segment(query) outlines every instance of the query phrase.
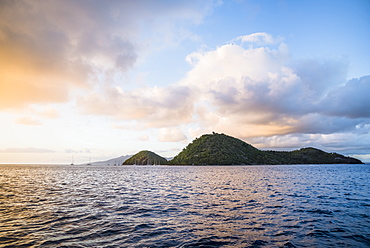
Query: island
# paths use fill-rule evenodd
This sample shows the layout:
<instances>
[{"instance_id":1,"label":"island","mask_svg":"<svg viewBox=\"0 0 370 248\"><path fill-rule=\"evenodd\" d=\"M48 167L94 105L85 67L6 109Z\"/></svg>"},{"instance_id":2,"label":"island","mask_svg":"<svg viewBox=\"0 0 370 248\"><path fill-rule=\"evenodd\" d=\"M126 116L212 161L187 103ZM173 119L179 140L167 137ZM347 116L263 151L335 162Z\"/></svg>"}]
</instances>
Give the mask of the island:
<instances>
[{"instance_id":1,"label":"island","mask_svg":"<svg viewBox=\"0 0 370 248\"><path fill-rule=\"evenodd\" d=\"M261 150L239 139L223 134L213 132L212 134L205 134L194 140L176 156L172 159L168 161L164 158L150 151L142 151L136 154L122 164L125 165L152 165L156 164L167 165L267 165L290 164L362 164L361 160L336 153L328 153L318 149L310 147L292 151L267 151Z\"/></svg>"},{"instance_id":2,"label":"island","mask_svg":"<svg viewBox=\"0 0 370 248\"><path fill-rule=\"evenodd\" d=\"M124 165L163 165L168 164L168 162L166 158L160 156L153 152L144 150L145 151L140 151L140 152L134 155L128 159L122 164Z\"/></svg>"}]
</instances>

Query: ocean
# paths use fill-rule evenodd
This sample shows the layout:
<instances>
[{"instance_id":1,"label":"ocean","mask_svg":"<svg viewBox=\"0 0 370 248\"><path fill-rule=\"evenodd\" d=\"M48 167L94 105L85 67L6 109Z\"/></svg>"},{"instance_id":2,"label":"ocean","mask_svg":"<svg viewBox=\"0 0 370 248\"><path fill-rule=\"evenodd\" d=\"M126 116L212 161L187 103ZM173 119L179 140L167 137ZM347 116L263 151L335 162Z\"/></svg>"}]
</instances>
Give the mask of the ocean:
<instances>
[{"instance_id":1,"label":"ocean","mask_svg":"<svg viewBox=\"0 0 370 248\"><path fill-rule=\"evenodd\" d=\"M54 165L0 165L0 247L291 247L370 247L370 165L311 165L235 166L79 166Z\"/></svg>"}]
</instances>

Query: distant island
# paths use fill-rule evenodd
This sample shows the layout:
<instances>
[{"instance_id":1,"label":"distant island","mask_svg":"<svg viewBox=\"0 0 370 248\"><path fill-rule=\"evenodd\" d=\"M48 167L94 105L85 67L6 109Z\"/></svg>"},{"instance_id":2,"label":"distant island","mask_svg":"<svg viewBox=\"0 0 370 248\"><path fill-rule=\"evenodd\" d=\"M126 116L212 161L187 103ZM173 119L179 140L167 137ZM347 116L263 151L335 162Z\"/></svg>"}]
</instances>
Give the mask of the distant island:
<instances>
[{"instance_id":1,"label":"distant island","mask_svg":"<svg viewBox=\"0 0 370 248\"><path fill-rule=\"evenodd\" d=\"M194 140L176 156L172 160L168 160L150 151L141 151L125 161L122 165L213 165L268 165L291 164L364 164L360 160L335 153L328 153L318 149L310 147L292 151L266 151L260 150L241 140L224 134L213 133L211 134L206 134Z\"/></svg>"},{"instance_id":2,"label":"distant island","mask_svg":"<svg viewBox=\"0 0 370 248\"><path fill-rule=\"evenodd\" d=\"M168 164L168 162L165 158L158 155L153 152L149 151L140 151L140 152L134 155L128 159L122 164L125 165L164 165Z\"/></svg>"}]
</instances>

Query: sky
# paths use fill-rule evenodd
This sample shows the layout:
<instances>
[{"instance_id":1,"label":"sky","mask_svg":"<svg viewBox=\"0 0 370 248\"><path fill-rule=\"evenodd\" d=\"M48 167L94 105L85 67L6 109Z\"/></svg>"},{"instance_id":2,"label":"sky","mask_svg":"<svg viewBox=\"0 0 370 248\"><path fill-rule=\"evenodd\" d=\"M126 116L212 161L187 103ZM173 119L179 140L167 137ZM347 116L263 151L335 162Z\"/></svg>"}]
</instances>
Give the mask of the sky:
<instances>
[{"instance_id":1,"label":"sky","mask_svg":"<svg viewBox=\"0 0 370 248\"><path fill-rule=\"evenodd\" d=\"M166 0L107 1L93 0L0 0L0 163L80 163L105 160L149 149L164 157L173 157L195 138L210 132L224 133L240 139L258 148L266 150L292 150L304 147L313 147L358 158L368 163L370 158L370 0L314 0L310 1L280 0L259 1L255 0L180 0L176 1Z\"/></svg>"}]
</instances>

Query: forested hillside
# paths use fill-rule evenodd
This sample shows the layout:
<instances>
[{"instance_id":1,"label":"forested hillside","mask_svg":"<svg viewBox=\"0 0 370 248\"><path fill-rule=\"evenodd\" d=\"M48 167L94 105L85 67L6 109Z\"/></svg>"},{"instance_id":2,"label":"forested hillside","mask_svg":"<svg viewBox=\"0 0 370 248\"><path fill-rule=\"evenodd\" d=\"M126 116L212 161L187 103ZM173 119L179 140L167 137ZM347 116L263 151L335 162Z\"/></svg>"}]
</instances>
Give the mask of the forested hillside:
<instances>
[{"instance_id":1,"label":"forested hillside","mask_svg":"<svg viewBox=\"0 0 370 248\"><path fill-rule=\"evenodd\" d=\"M305 148L288 152L286 151L262 151L239 139L223 134L212 133L204 135L196 139L185 148L176 156L172 160L167 163L169 164L180 165L236 165L267 164L357 164L362 163L360 160L335 153L328 153L315 148Z\"/></svg>"}]
</instances>

